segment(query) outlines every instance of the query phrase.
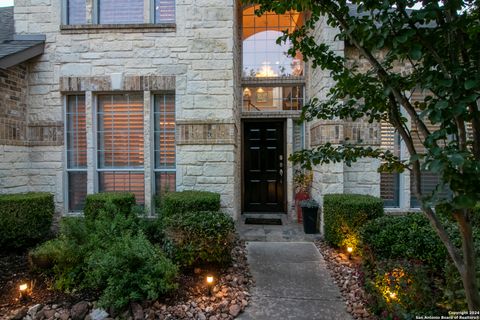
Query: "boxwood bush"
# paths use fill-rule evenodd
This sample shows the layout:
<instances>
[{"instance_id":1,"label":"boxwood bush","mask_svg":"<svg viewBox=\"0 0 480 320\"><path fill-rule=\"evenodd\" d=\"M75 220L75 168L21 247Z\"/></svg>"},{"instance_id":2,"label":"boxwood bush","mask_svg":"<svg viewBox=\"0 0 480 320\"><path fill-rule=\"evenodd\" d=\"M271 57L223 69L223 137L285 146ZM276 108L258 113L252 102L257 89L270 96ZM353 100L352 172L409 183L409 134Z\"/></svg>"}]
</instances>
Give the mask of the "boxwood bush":
<instances>
[{"instance_id":1,"label":"boxwood bush","mask_svg":"<svg viewBox=\"0 0 480 320\"><path fill-rule=\"evenodd\" d=\"M46 193L27 193L21 194L0 195L0 248L11 249L18 249L34 245L43 240L49 236L54 213L54 198L52 194Z\"/></svg>"},{"instance_id":2,"label":"boxwood bush","mask_svg":"<svg viewBox=\"0 0 480 320\"><path fill-rule=\"evenodd\" d=\"M167 219L165 250L170 257L180 266L186 268L204 264L227 264L231 258L231 252L234 242L234 223L232 218L226 214L218 211L205 211L201 212L189 212L185 213L178 219Z\"/></svg>"},{"instance_id":3,"label":"boxwood bush","mask_svg":"<svg viewBox=\"0 0 480 320\"><path fill-rule=\"evenodd\" d=\"M367 258L371 257L376 260L393 259L401 259L418 260L438 269L442 268L444 263L447 258L447 252L428 220L422 213L411 213L404 216L385 216L368 222L360 231L363 255Z\"/></svg>"},{"instance_id":4,"label":"boxwood bush","mask_svg":"<svg viewBox=\"0 0 480 320\"><path fill-rule=\"evenodd\" d=\"M368 195L348 194L329 194L324 196L324 203L323 207L324 213L324 222L325 240L333 246L338 247L351 246L355 248L357 244L359 229L368 221L384 215L382 199Z\"/></svg>"},{"instance_id":5,"label":"boxwood bush","mask_svg":"<svg viewBox=\"0 0 480 320\"><path fill-rule=\"evenodd\" d=\"M361 252L363 256L363 267L368 291L376 301L372 305L378 310L387 309L391 315L420 314L427 314L426 309L432 309L435 304L438 311L432 313L437 315L442 310L467 310L465 295L461 279L443 245L426 217L421 213L410 213L404 216L386 216L367 222L360 232ZM389 304L379 293L379 287L372 284L379 281L378 275L383 266L395 263L403 260L409 267L410 273L415 273L416 283L423 283L430 292L426 291L420 287L411 288L411 292L417 301L424 301L419 304L412 300L408 303ZM442 218L442 223L453 242L459 249L461 246L461 239L457 224L447 219L445 214ZM477 281L480 286L480 229L475 224L473 230L474 234L477 262ZM434 296L433 303L426 302ZM395 311L390 307L395 306ZM422 272L414 272L421 269Z\"/></svg>"},{"instance_id":6,"label":"boxwood bush","mask_svg":"<svg viewBox=\"0 0 480 320\"><path fill-rule=\"evenodd\" d=\"M133 193L125 192L103 192L101 193L87 195L85 203L84 214L85 218L90 219L95 219L101 210L104 210L107 203L108 202L112 204L118 208L118 213L125 215L131 214L132 210L136 203L135 196Z\"/></svg>"},{"instance_id":7,"label":"boxwood bush","mask_svg":"<svg viewBox=\"0 0 480 320\"><path fill-rule=\"evenodd\" d=\"M165 217L170 217L188 212L201 211L218 211L220 208L220 195L216 193L204 191L182 191L180 192L173 192L167 193L161 198L157 197L156 200L157 206L160 205L162 209L162 215Z\"/></svg>"}]
</instances>

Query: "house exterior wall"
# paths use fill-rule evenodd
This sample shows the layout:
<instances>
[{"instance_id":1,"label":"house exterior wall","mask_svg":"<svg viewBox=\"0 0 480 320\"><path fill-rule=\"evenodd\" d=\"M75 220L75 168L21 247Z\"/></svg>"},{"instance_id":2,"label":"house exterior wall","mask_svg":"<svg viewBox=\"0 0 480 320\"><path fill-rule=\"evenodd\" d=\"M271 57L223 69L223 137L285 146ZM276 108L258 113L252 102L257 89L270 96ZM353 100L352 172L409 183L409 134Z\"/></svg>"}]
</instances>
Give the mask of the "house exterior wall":
<instances>
[{"instance_id":1,"label":"house exterior wall","mask_svg":"<svg viewBox=\"0 0 480 320\"><path fill-rule=\"evenodd\" d=\"M177 190L197 189L220 192L222 209L233 215L239 214L240 199L239 186L239 116L236 105L239 100L238 73L239 56L237 39L231 36L238 33L237 2L215 0L201 1L177 0L176 5L176 24L165 26L152 25L118 29L90 28L79 27L61 28L61 0L17 0L15 4L15 19L16 33L41 33L46 35L45 53L31 65L28 81L28 121L41 125L63 123L64 111L64 95L76 93L87 93L87 107L94 108L97 94L103 92L145 92L146 97L162 87L157 87L153 90L140 86L124 86L136 77L172 77L176 100L177 145L176 150ZM39 161L36 176L31 179L32 188L55 192L56 201L64 204L65 177L64 146L37 147ZM95 192L93 161L89 162L89 192ZM80 79L92 85L88 88L80 86L73 89L68 85ZM119 78L124 87L116 88L114 84ZM43 168L39 159L50 160ZM94 116L91 108L89 116ZM146 185L151 185L151 181L146 181ZM89 140L92 145L93 134ZM93 156L90 150L90 160Z\"/></svg>"},{"instance_id":2,"label":"house exterior wall","mask_svg":"<svg viewBox=\"0 0 480 320\"><path fill-rule=\"evenodd\" d=\"M29 72L30 64L24 63L16 66L0 70L0 88L2 93L0 99L0 193L16 193L34 191L46 191L61 195L61 186L56 184L57 180L61 180L63 128L62 122L42 121L32 120L29 116L28 98L30 77ZM59 211L62 205L62 199L57 197L56 204Z\"/></svg>"}]
</instances>

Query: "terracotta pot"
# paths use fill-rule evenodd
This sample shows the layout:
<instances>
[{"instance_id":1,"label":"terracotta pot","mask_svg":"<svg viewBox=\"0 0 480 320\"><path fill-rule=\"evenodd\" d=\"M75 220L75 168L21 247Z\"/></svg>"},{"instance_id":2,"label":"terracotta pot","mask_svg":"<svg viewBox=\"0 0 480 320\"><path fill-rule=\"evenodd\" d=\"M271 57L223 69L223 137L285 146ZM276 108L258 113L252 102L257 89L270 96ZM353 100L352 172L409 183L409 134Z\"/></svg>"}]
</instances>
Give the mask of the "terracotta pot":
<instances>
[{"instance_id":1,"label":"terracotta pot","mask_svg":"<svg viewBox=\"0 0 480 320\"><path fill-rule=\"evenodd\" d=\"M295 194L295 208L297 213L297 217L298 223L302 223L303 220L302 215L302 210L300 206L300 203L301 201L310 199L310 197L309 193L305 192L299 192Z\"/></svg>"}]
</instances>

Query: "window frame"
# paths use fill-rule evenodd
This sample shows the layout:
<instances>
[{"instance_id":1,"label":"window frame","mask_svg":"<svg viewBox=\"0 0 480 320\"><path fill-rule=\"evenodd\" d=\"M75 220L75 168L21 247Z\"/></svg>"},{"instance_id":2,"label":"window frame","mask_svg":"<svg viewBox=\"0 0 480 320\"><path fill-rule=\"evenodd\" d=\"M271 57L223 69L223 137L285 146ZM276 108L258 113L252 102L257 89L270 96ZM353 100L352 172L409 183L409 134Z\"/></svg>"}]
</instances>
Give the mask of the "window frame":
<instances>
[{"instance_id":1,"label":"window frame","mask_svg":"<svg viewBox=\"0 0 480 320\"><path fill-rule=\"evenodd\" d=\"M172 21L156 21L155 0L149 0L147 1L143 0L144 6L143 18L141 22L131 23L118 23L100 24L100 4L101 0L92 0L92 9L90 14L86 11L85 24L70 24L69 19L69 0L61 0L61 19L62 29L79 29L79 26L85 27L90 26L103 27L101 26L110 27L114 27L115 25L122 26L128 26L132 27L139 26L143 27L154 26L152 27L159 26L157 27L171 26L176 24L177 12L177 0L172 0L174 11ZM86 4L86 8L87 10L87 2ZM148 9L148 15L146 13Z\"/></svg>"},{"instance_id":2,"label":"window frame","mask_svg":"<svg viewBox=\"0 0 480 320\"><path fill-rule=\"evenodd\" d=\"M69 162L68 135L68 106L70 97L78 97L82 96L84 98L85 108L85 122L87 122L87 114L88 114L86 110L87 106L86 95L84 91L80 93L74 93L63 96L64 112L64 160L65 158L64 167L64 184L67 188L64 188L64 211L67 213L79 213L84 210L70 210L70 200L69 193L70 181L69 177L70 173L76 173L80 172L86 174L88 179L88 140L88 129L85 124L86 146L85 150L87 159L85 168L69 168ZM86 194L88 194L88 180L87 181L86 189Z\"/></svg>"},{"instance_id":3,"label":"window frame","mask_svg":"<svg viewBox=\"0 0 480 320\"><path fill-rule=\"evenodd\" d=\"M120 92L111 92L99 93L94 96L94 106L92 114L93 114L93 125L94 155L94 164L95 178L94 187L95 193L102 192L100 189L100 174L105 172L110 173L142 173L144 177L144 185L146 172L145 167L145 162L150 160L145 159L145 140L143 148L144 154L142 168L137 167L101 168L99 166L99 139L98 135L99 123L99 106L100 96L115 96L113 95L124 96L130 94L139 94L142 98L143 104L142 113L143 119L142 123L143 127L143 139L145 139L144 133L145 129L144 127L145 123L145 102L143 98L143 93L139 92L131 91L124 91ZM144 197L146 197L144 189Z\"/></svg>"},{"instance_id":4,"label":"window frame","mask_svg":"<svg viewBox=\"0 0 480 320\"><path fill-rule=\"evenodd\" d=\"M175 176L175 190L171 191L176 191L177 171L177 154L176 135L177 131L176 122L176 117L177 113L176 106L176 93L173 91L168 91L166 92L159 92L152 94L151 124L152 132L153 139L152 140L153 147L152 148L153 155L152 160L152 170L153 174L152 177L153 187L152 194L158 197L157 188L158 190L157 181L157 174L168 173L173 173ZM167 95L173 96L174 110L173 118L174 117L175 124L173 132L174 136L174 152L175 156L174 165L172 168L157 168L157 154L155 149L156 141L156 122L155 120L157 111L155 111L158 97L161 96L165 97Z\"/></svg>"}]
</instances>

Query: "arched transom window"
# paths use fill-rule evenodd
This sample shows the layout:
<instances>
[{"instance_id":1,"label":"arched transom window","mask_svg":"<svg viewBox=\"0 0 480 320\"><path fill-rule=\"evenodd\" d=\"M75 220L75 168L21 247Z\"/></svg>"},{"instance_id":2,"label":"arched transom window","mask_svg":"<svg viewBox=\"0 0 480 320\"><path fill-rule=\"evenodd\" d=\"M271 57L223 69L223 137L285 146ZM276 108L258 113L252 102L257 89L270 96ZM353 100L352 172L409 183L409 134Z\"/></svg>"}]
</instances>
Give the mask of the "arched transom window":
<instances>
[{"instance_id":1,"label":"arched transom window","mask_svg":"<svg viewBox=\"0 0 480 320\"><path fill-rule=\"evenodd\" d=\"M289 42L279 45L275 42L282 34L286 30L292 31L303 24L303 14L296 12L290 12L280 15L270 12L266 13L260 17L255 15L255 11L259 6L254 5L243 8L243 28L242 32L243 48L243 64L242 77L277 77L302 76L304 71L302 58L300 53L297 53L295 57L291 57L286 53L291 46Z\"/></svg>"}]
</instances>

